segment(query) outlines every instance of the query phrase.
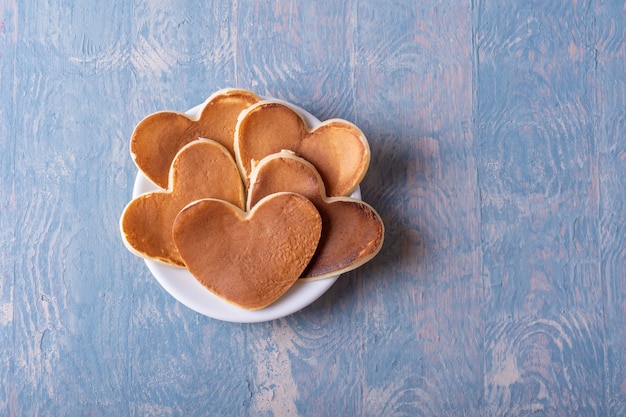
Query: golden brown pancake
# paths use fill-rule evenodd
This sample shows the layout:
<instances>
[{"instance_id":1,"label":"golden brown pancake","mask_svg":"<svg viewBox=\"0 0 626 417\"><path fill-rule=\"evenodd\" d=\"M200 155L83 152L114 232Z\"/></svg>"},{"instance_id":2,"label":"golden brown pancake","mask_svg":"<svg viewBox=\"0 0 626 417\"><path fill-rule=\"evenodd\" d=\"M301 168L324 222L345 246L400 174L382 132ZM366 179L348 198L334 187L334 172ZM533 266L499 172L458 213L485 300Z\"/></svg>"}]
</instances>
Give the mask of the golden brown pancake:
<instances>
[{"instance_id":1,"label":"golden brown pancake","mask_svg":"<svg viewBox=\"0 0 626 417\"><path fill-rule=\"evenodd\" d=\"M190 273L206 288L228 302L248 310L258 310L270 305L284 294L296 281L315 252L321 233L321 217L311 202L302 196L294 193L276 193L262 200L248 213L231 204L216 199L205 199L191 203L178 214L173 227L173 239Z\"/></svg>"},{"instance_id":2,"label":"golden brown pancake","mask_svg":"<svg viewBox=\"0 0 626 417\"><path fill-rule=\"evenodd\" d=\"M291 150L314 165L322 178L329 196L347 196L351 194L363 178L368 168L370 160L370 152L369 145L363 133L354 125L344 120L332 119L324 122L310 131L300 114L280 102L262 101L251 106L241 113L235 132L235 156L243 178L248 179L254 164L266 156L284 150Z\"/></svg>"},{"instance_id":3,"label":"golden brown pancake","mask_svg":"<svg viewBox=\"0 0 626 417\"><path fill-rule=\"evenodd\" d=\"M322 179L312 164L288 151L283 151L268 156L261 160L252 171L247 203L248 210L265 197L277 192L291 192L298 193L309 199L317 208L322 218L322 233L316 254L302 274L302 278L317 279L340 274L356 268L373 258L382 247L384 236L384 225L377 212L369 205L359 200L348 197L327 198Z\"/></svg>"},{"instance_id":4,"label":"golden brown pancake","mask_svg":"<svg viewBox=\"0 0 626 417\"><path fill-rule=\"evenodd\" d=\"M122 214L120 221L121 232L124 243L131 252L142 257L159 261L182 268L184 264L172 240L171 229L175 218L179 211L189 203L202 198L216 198L225 200L241 208L245 207L244 187L234 160L226 148L214 141L201 139L189 143L178 152L173 161L169 177L170 188L165 191L157 191L140 195L129 203Z\"/></svg>"},{"instance_id":5,"label":"golden brown pancake","mask_svg":"<svg viewBox=\"0 0 626 417\"><path fill-rule=\"evenodd\" d=\"M191 141L200 138L212 139L226 147L234 157L233 145L235 128L240 112L260 100L258 96L246 90L236 89L223 89L211 95L206 101L198 117L191 117L185 114L173 111L164 111L151 114L138 123L131 137L130 149L134 162L143 174L156 185L163 189L168 187L169 168L176 153L185 145Z\"/></svg>"}]
</instances>

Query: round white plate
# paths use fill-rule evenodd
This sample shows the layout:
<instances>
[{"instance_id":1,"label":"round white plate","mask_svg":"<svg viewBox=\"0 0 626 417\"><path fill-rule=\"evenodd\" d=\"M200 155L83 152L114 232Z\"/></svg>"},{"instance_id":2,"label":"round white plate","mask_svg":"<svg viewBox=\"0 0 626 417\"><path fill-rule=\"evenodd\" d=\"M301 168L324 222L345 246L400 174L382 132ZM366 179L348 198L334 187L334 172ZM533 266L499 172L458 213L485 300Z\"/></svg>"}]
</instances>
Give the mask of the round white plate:
<instances>
[{"instance_id":1,"label":"round white plate","mask_svg":"<svg viewBox=\"0 0 626 417\"><path fill-rule=\"evenodd\" d=\"M200 284L186 269L172 267L159 262L145 259L145 262L152 274L164 289L177 300L189 308L199 313L212 318L230 322L249 323L268 321L284 317L298 311L311 304L329 289L339 277L339 275L312 281L297 282L278 300L264 309L253 311L242 309L222 300ZM136 176L133 192L133 198L141 194L157 190L155 185L140 172ZM282 102L300 113L309 127L313 128L320 124L319 120L304 110L288 103ZM203 103L185 112L189 115L197 116L202 108ZM360 199L361 195L359 187L351 196Z\"/></svg>"}]
</instances>

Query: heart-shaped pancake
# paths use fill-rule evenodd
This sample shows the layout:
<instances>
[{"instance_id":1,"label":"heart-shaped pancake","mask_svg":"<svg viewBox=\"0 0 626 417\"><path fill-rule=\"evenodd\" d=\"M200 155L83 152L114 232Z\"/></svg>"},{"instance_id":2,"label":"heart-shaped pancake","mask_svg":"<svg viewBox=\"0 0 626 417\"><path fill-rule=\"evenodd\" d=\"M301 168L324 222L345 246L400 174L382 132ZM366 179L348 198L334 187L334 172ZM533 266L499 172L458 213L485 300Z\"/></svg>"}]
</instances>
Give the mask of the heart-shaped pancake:
<instances>
[{"instance_id":1,"label":"heart-shaped pancake","mask_svg":"<svg viewBox=\"0 0 626 417\"><path fill-rule=\"evenodd\" d=\"M234 160L226 148L212 140L200 139L185 145L174 158L170 171L170 189L163 191L156 191L138 196L127 205L121 216L120 225L123 240L128 249L136 255L180 267L184 267L184 263L179 254L172 239L171 231L174 220L179 211L192 201L204 198L215 198L225 200L241 208L245 207L244 187Z\"/></svg>"},{"instance_id":2,"label":"heart-shaped pancake","mask_svg":"<svg viewBox=\"0 0 626 417\"><path fill-rule=\"evenodd\" d=\"M243 177L248 180L254 164L266 156L283 150L291 150L314 165L324 181L328 196L347 196L351 194L363 178L368 168L370 160L370 150L366 137L355 125L344 120L338 119L327 120L310 131L301 115L283 103L271 101L261 101L251 106L241 113L235 132L235 157Z\"/></svg>"},{"instance_id":3,"label":"heart-shaped pancake","mask_svg":"<svg viewBox=\"0 0 626 417\"><path fill-rule=\"evenodd\" d=\"M258 96L247 90L235 89L224 89L216 92L207 99L197 117L192 117L185 114L173 111L162 111L151 114L138 123L132 134L130 142L131 155L136 165L148 179L158 186L163 189L168 187L169 168L176 153L185 145L191 141L200 138L211 139L225 146L234 157L233 141L236 124L241 111L260 100Z\"/></svg>"},{"instance_id":4,"label":"heart-shaped pancake","mask_svg":"<svg viewBox=\"0 0 626 417\"><path fill-rule=\"evenodd\" d=\"M284 151L268 156L261 160L254 169L251 176L247 203L248 209L265 197L277 192L293 192L305 196L316 206L322 218L322 233L316 253L303 273L301 278L317 279L340 274L356 268L368 261L376 255L382 246L384 237L384 225L378 213L369 205L359 200L348 197L327 197L322 179L312 164L288 151Z\"/></svg>"},{"instance_id":5,"label":"heart-shaped pancake","mask_svg":"<svg viewBox=\"0 0 626 417\"><path fill-rule=\"evenodd\" d=\"M303 196L292 193L277 193L263 199L248 213L231 204L216 199L205 199L191 203L178 214L173 227L173 239L189 271L202 285L221 298L237 306L250 310L262 309L280 298L297 280L316 250L322 228L320 216L313 204Z\"/></svg>"}]
</instances>

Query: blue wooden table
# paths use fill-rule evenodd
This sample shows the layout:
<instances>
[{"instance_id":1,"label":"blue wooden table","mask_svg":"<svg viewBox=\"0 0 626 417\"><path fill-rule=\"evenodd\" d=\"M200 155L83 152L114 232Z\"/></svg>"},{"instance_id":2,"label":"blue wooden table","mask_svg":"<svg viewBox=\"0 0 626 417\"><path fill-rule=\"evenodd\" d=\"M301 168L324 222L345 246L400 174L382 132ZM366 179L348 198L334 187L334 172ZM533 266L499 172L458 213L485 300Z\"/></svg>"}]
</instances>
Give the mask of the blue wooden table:
<instances>
[{"instance_id":1,"label":"blue wooden table","mask_svg":"<svg viewBox=\"0 0 626 417\"><path fill-rule=\"evenodd\" d=\"M618 0L526 1L445 0L379 1L168 1L86 2L31 0L3 0L0 11L0 416L464 416L626 416L626 4ZM144 116L159 110L188 110L222 87L241 87L298 104L322 120L338 117L354 122L368 136L373 160L361 187L364 199L378 210L387 228L384 248L372 262L343 276L317 302L286 318L258 324L229 323L205 317L179 303L158 284L142 260L125 250L118 228L119 215L131 196L136 171L127 147L133 128Z\"/></svg>"}]
</instances>

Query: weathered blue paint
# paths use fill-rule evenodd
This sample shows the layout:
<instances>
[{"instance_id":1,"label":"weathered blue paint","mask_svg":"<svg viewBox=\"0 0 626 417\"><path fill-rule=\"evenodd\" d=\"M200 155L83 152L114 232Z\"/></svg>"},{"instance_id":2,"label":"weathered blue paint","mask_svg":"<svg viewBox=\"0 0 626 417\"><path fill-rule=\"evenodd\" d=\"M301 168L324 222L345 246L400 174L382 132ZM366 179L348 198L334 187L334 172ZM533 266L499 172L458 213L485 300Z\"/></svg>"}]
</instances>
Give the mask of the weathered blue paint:
<instances>
[{"instance_id":1,"label":"weathered blue paint","mask_svg":"<svg viewBox=\"0 0 626 417\"><path fill-rule=\"evenodd\" d=\"M0 6L0 415L173 415L249 416L317 415L410 416L475 415L621 416L626 414L626 193L623 180L626 176L626 7L623 1L504 2L482 1L209 1L202 5L168 1L92 2L7 0ZM293 101L322 119L341 117L355 122L368 136L373 153L371 168L362 185L364 199L378 209L386 225L386 242L380 254L364 267L345 275L318 301L297 314L268 324L229 324L200 316L176 302L153 279L142 261L127 253L118 235L118 217L130 196L136 171L128 153L128 138L135 124L147 114L161 109L187 110L214 91L230 85Z\"/></svg>"}]
</instances>

